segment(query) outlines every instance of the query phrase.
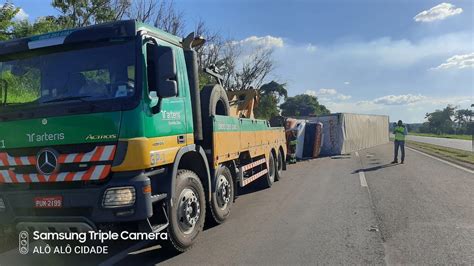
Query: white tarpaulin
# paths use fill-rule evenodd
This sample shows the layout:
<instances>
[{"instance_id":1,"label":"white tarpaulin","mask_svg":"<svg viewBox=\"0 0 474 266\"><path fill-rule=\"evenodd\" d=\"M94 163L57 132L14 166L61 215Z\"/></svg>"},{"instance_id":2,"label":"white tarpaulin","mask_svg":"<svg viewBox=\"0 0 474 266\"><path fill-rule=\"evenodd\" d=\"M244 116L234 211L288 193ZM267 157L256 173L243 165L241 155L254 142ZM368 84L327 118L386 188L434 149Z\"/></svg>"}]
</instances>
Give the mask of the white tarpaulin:
<instances>
[{"instance_id":1,"label":"white tarpaulin","mask_svg":"<svg viewBox=\"0 0 474 266\"><path fill-rule=\"evenodd\" d=\"M331 155L344 154L382 144L389 142L389 116L373 115L368 115L345 113L338 113L324 116L310 118L307 120L323 123L323 144L321 150L321 155Z\"/></svg>"}]
</instances>

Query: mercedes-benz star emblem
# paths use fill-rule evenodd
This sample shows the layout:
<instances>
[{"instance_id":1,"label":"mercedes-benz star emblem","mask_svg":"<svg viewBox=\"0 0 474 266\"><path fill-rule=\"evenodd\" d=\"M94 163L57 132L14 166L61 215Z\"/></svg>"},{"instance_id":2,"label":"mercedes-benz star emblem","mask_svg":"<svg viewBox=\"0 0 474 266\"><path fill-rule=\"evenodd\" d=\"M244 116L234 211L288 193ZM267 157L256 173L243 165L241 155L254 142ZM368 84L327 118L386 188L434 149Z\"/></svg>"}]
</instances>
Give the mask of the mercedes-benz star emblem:
<instances>
[{"instance_id":1,"label":"mercedes-benz star emblem","mask_svg":"<svg viewBox=\"0 0 474 266\"><path fill-rule=\"evenodd\" d=\"M36 165L39 172L44 175L50 175L54 173L57 169L58 167L58 163L56 154L52 150L46 149L41 151L40 151L37 156L37 163Z\"/></svg>"}]
</instances>

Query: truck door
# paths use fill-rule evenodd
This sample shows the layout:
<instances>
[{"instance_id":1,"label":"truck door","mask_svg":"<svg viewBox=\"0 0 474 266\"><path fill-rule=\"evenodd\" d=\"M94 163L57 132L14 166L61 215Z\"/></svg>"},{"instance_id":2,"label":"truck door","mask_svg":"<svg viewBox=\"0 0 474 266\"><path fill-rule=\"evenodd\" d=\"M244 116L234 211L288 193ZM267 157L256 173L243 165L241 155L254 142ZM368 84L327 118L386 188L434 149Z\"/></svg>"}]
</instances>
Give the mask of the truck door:
<instances>
[{"instance_id":1,"label":"truck door","mask_svg":"<svg viewBox=\"0 0 474 266\"><path fill-rule=\"evenodd\" d=\"M178 61L180 56L178 47L172 47L174 51L177 71L178 95L174 97L160 99L160 111L157 113L152 113L150 108L145 117L145 136L149 138L152 152L156 151L156 155L154 159L158 165L162 165L172 163L176 154L180 148L188 144L192 139L192 134L187 134L188 130L186 110L187 112L187 93L184 84L182 75L186 74L186 71L183 72ZM151 51L153 45L158 45L154 42L149 42L144 45L144 52L147 70L151 64L155 64ZM144 98L149 97L150 87L146 85ZM164 45L171 46L170 44L156 40L159 45ZM147 71L147 77L154 74ZM148 84L148 81L144 83Z\"/></svg>"}]
</instances>

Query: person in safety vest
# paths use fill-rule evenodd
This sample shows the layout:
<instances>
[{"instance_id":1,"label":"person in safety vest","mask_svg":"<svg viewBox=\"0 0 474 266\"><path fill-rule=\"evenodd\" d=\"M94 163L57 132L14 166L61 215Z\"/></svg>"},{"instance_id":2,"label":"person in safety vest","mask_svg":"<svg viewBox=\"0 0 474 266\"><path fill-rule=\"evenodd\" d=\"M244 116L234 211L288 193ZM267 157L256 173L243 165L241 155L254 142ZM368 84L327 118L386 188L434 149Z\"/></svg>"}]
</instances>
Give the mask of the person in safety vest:
<instances>
[{"instance_id":1,"label":"person in safety vest","mask_svg":"<svg viewBox=\"0 0 474 266\"><path fill-rule=\"evenodd\" d=\"M397 124L394 128L393 133L395 135L394 148L394 159L392 163L398 163L398 151L400 147L401 153L401 164L405 163L404 162L405 156L405 148L404 150L405 144L405 137L407 134L407 130L405 126L400 119Z\"/></svg>"}]
</instances>

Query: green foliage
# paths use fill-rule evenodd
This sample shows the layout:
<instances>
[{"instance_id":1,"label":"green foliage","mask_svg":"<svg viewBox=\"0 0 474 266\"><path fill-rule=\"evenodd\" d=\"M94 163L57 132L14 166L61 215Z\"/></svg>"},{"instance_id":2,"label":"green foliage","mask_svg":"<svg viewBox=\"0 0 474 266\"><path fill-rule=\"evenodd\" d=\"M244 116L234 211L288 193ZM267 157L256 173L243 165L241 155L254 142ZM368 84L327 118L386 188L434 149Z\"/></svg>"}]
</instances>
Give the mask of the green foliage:
<instances>
[{"instance_id":1,"label":"green foliage","mask_svg":"<svg viewBox=\"0 0 474 266\"><path fill-rule=\"evenodd\" d=\"M447 107L441 110L437 110L431 113L427 113L426 116L427 121L417 130L421 133L435 134L439 135L450 134L456 134L460 135L465 134L470 135L474 134L474 122L473 124L474 113L472 110L466 109L458 109L454 106L448 105Z\"/></svg>"},{"instance_id":2,"label":"green foliage","mask_svg":"<svg viewBox=\"0 0 474 266\"><path fill-rule=\"evenodd\" d=\"M273 81L270 82L265 84L260 87L259 91L260 95L271 95L275 97L279 100L282 98L286 99L287 97L286 83L280 83Z\"/></svg>"},{"instance_id":3,"label":"green foliage","mask_svg":"<svg viewBox=\"0 0 474 266\"><path fill-rule=\"evenodd\" d=\"M317 97L305 94L300 94L302 95L297 95L293 97L288 97L285 103L279 106L282 110L282 116L316 116L321 115L330 114L330 111L323 105L318 102Z\"/></svg>"},{"instance_id":4,"label":"green foliage","mask_svg":"<svg viewBox=\"0 0 474 266\"><path fill-rule=\"evenodd\" d=\"M456 125L455 130L457 134L474 134L474 122L473 124L474 113L472 110L466 109L460 109L455 111L455 119Z\"/></svg>"},{"instance_id":5,"label":"green foliage","mask_svg":"<svg viewBox=\"0 0 474 266\"><path fill-rule=\"evenodd\" d=\"M283 99L287 98L286 84L272 81L263 85L262 85L258 91L259 93L259 102L254 111L256 118L269 120L272 117L279 115L278 103Z\"/></svg>"},{"instance_id":6,"label":"green foliage","mask_svg":"<svg viewBox=\"0 0 474 266\"><path fill-rule=\"evenodd\" d=\"M427 122L423 124L422 128L420 129L422 133L448 134L453 132L454 123L452 119L455 113L455 107L449 105L442 110L437 110L431 113L427 113L426 116Z\"/></svg>"},{"instance_id":7,"label":"green foliage","mask_svg":"<svg viewBox=\"0 0 474 266\"><path fill-rule=\"evenodd\" d=\"M19 76L16 76L11 73L11 71L4 71L0 73L0 78L6 81L8 85L7 92L7 104L26 103L31 102L37 99L40 95L40 74L38 69L31 69L23 75Z\"/></svg>"},{"instance_id":8,"label":"green foliage","mask_svg":"<svg viewBox=\"0 0 474 266\"><path fill-rule=\"evenodd\" d=\"M15 7L12 4L6 3L0 7L0 41L4 41L12 38L12 29L15 23L13 19L20 9Z\"/></svg>"},{"instance_id":9,"label":"green foliage","mask_svg":"<svg viewBox=\"0 0 474 266\"><path fill-rule=\"evenodd\" d=\"M277 99L272 95L262 95L264 96L260 96L260 98L259 102L257 106L254 110L254 114L256 118L261 119L269 120L271 118L279 115L278 104Z\"/></svg>"},{"instance_id":10,"label":"green foliage","mask_svg":"<svg viewBox=\"0 0 474 266\"><path fill-rule=\"evenodd\" d=\"M12 34L12 38L20 38L25 37L42 34L50 32L58 31L64 29L64 25L62 25L58 19L52 16L45 17L41 17L37 19L34 23L30 23L30 22L26 20L18 22L15 22L13 27Z\"/></svg>"},{"instance_id":11,"label":"green foliage","mask_svg":"<svg viewBox=\"0 0 474 266\"><path fill-rule=\"evenodd\" d=\"M111 0L53 0L51 5L62 13L58 19L64 27L82 27L99 23L107 22L115 20L116 14L111 4Z\"/></svg>"},{"instance_id":12,"label":"green foliage","mask_svg":"<svg viewBox=\"0 0 474 266\"><path fill-rule=\"evenodd\" d=\"M210 84L216 83L217 81L209 75L203 72L204 71L199 71L199 88L202 89L205 85Z\"/></svg>"}]
</instances>

